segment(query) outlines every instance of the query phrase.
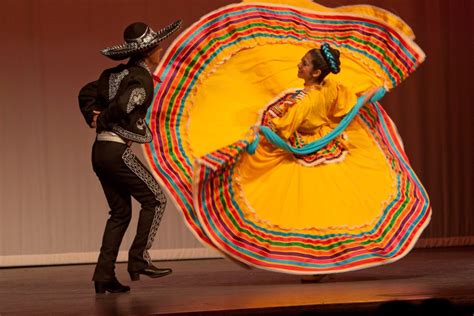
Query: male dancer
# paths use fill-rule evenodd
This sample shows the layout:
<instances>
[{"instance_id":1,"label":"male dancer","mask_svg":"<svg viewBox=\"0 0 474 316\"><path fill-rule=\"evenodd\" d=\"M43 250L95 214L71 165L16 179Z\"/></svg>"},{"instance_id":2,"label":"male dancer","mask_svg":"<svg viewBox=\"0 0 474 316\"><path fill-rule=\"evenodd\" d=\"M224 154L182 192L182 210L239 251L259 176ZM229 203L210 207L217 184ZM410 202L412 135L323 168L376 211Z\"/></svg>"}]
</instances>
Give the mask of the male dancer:
<instances>
[{"instance_id":1,"label":"male dancer","mask_svg":"<svg viewBox=\"0 0 474 316\"><path fill-rule=\"evenodd\" d=\"M115 276L115 264L122 239L131 219L131 197L135 198L141 205L136 236L129 252L128 270L133 281L138 280L141 274L154 278L170 274L173 270L166 268L159 269L152 264L148 251L151 247L166 205L166 198L156 180L137 158L130 149L132 143L146 143L152 140L151 132L144 119L153 98L154 86L154 77L153 72L160 61L162 50L158 44L180 27L182 21L177 21L156 32L144 23L139 22L129 25L124 32L125 43L104 49L100 53L114 60L129 59L128 63L103 71L99 79L84 86L79 93L79 102L81 111L88 125L97 130L97 137L92 149L92 160L93 168L101 183L110 208L110 215L105 228L100 253L93 277L96 293L103 293L107 291L113 293L130 291L130 287L122 285Z\"/></svg>"}]
</instances>

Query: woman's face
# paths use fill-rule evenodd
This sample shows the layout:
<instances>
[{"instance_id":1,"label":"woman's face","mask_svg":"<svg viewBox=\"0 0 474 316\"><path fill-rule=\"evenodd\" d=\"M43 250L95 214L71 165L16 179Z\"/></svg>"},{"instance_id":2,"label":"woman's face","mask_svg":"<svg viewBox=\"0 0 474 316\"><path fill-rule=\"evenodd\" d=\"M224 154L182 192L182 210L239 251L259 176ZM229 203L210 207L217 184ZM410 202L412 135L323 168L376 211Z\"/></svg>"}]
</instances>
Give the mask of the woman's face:
<instances>
[{"instance_id":1,"label":"woman's face","mask_svg":"<svg viewBox=\"0 0 474 316\"><path fill-rule=\"evenodd\" d=\"M306 82L312 81L318 77L320 73L320 70L314 70L310 53L306 53L303 57L298 65L298 78L302 79Z\"/></svg>"}]
</instances>

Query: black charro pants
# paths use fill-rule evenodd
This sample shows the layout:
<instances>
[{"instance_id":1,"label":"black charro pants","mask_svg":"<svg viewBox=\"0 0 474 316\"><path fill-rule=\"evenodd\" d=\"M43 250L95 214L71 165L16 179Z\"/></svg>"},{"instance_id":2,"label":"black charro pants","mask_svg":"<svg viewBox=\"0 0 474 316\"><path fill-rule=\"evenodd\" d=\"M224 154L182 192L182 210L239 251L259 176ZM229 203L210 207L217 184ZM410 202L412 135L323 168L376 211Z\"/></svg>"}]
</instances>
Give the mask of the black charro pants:
<instances>
[{"instance_id":1,"label":"black charro pants","mask_svg":"<svg viewBox=\"0 0 474 316\"><path fill-rule=\"evenodd\" d=\"M151 247L166 206L166 198L158 184L145 166L140 162L127 145L121 143L106 141L96 141L93 146L92 157L93 168L101 183L110 208L109 217L106 224L97 265L93 277L93 281L109 281L115 277L115 264L121 242L132 217L131 197L137 200L141 205L136 235L129 252L128 270L131 272L140 270L148 266L151 262L148 251Z\"/></svg>"}]
</instances>

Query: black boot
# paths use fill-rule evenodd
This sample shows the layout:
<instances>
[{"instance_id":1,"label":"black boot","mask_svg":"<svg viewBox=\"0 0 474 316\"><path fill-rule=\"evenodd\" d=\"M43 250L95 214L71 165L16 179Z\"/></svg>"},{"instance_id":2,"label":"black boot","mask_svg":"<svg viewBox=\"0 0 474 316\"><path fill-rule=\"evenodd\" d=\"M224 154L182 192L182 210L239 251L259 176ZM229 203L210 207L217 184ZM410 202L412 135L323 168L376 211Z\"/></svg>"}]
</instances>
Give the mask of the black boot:
<instances>
[{"instance_id":1,"label":"black boot","mask_svg":"<svg viewBox=\"0 0 474 316\"><path fill-rule=\"evenodd\" d=\"M126 292L130 291L130 287L122 285L115 277L113 280L109 281L96 281L94 282L95 286L95 290L97 294L103 294L107 291L111 293L119 293Z\"/></svg>"},{"instance_id":2,"label":"black boot","mask_svg":"<svg viewBox=\"0 0 474 316\"><path fill-rule=\"evenodd\" d=\"M142 274L152 278L156 278L165 276L172 273L172 269L168 268L164 268L162 269L158 268L151 264L146 267L146 268L136 271L130 271L129 273L132 281L136 281L140 279L140 274Z\"/></svg>"}]
</instances>

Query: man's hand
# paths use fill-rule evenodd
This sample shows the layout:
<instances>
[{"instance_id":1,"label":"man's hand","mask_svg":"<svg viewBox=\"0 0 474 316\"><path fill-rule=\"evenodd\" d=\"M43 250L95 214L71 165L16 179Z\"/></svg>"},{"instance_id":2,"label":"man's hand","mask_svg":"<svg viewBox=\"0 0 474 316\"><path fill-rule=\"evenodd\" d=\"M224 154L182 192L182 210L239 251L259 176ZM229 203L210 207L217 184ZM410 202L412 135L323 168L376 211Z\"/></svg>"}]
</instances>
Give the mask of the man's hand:
<instances>
[{"instance_id":1,"label":"man's hand","mask_svg":"<svg viewBox=\"0 0 474 316\"><path fill-rule=\"evenodd\" d=\"M102 112L94 110L93 113L94 113L93 118L91 124L91 128L96 128L97 126L97 119L99 115Z\"/></svg>"}]
</instances>

